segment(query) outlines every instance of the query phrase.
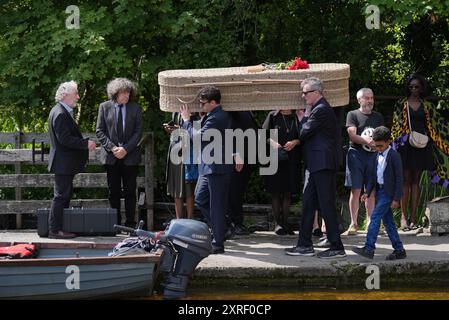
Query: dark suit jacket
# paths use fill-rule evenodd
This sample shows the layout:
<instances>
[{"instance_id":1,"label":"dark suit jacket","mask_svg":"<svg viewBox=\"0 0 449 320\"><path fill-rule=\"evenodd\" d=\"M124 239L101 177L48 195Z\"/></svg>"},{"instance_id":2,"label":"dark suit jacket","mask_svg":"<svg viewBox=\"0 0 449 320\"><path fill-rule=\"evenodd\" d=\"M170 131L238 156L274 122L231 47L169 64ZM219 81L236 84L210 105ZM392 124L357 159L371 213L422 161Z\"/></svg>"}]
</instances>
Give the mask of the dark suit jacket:
<instances>
[{"instance_id":1,"label":"dark suit jacket","mask_svg":"<svg viewBox=\"0 0 449 320\"><path fill-rule=\"evenodd\" d=\"M233 164L225 164L226 152L229 152L228 157L232 158L232 150L225 150L225 129L230 129L232 124L231 119L228 113L222 110L221 104L219 105L207 115L205 119L203 118L201 126L201 137L203 137L205 132L210 129L215 129L219 131L222 137L221 146L221 163L214 163L208 164L204 163L203 158L204 157L203 150L213 141L201 141L201 159L199 167L199 175L231 173L233 170ZM191 121L185 121L183 124L183 128L189 131L190 137L193 137L193 127ZM210 153L211 157L215 155L214 148Z\"/></svg>"},{"instance_id":2,"label":"dark suit jacket","mask_svg":"<svg viewBox=\"0 0 449 320\"><path fill-rule=\"evenodd\" d=\"M251 112L249 111L234 111L232 112L228 112L231 118L231 127L233 130L240 129L244 132L248 130L254 132L254 137L257 139L258 134L257 129L258 131L258 126ZM248 139L244 139L243 147L244 151L240 156L244 161L245 164L248 164L249 156L249 143ZM237 147L237 138L234 138L233 152L236 153L238 152ZM256 153L256 162L257 160L257 143L253 146Z\"/></svg>"},{"instance_id":3,"label":"dark suit jacket","mask_svg":"<svg viewBox=\"0 0 449 320\"><path fill-rule=\"evenodd\" d=\"M403 176L402 163L401 158L398 152L391 148L387 156L386 163L386 167L383 174L384 182L384 190L386 194L394 200L399 202L402 197L403 191ZM377 181L377 157L373 157L373 161L376 163L372 166L374 169L370 176L369 181L367 185L367 194L370 195L373 189L375 189Z\"/></svg>"},{"instance_id":4,"label":"dark suit jacket","mask_svg":"<svg viewBox=\"0 0 449 320\"><path fill-rule=\"evenodd\" d=\"M50 149L48 169L52 173L64 175L73 175L83 171L84 168L88 159L88 138L84 139L76 123L68 111L59 103L54 106L50 112L48 120L48 128L50 139Z\"/></svg>"},{"instance_id":5,"label":"dark suit jacket","mask_svg":"<svg viewBox=\"0 0 449 320\"><path fill-rule=\"evenodd\" d=\"M109 100L100 104L97 120L96 134L103 148L101 151L100 160L102 164L113 165L117 159L112 152L112 148L118 145L118 137L116 128L117 118L113 101ZM142 115L140 107L137 103L131 102L126 103L126 112L124 138L124 143L123 147L127 150L127 154L124 159L124 164L130 166L139 164L141 159L141 154L138 145L142 135Z\"/></svg>"},{"instance_id":6,"label":"dark suit jacket","mask_svg":"<svg viewBox=\"0 0 449 320\"><path fill-rule=\"evenodd\" d=\"M305 162L307 170L311 173L326 169L337 170L339 164L337 147L337 137L339 133L336 116L332 108L323 97L313 106L310 116L302 119L300 127L299 139L303 148Z\"/></svg>"}]
</instances>

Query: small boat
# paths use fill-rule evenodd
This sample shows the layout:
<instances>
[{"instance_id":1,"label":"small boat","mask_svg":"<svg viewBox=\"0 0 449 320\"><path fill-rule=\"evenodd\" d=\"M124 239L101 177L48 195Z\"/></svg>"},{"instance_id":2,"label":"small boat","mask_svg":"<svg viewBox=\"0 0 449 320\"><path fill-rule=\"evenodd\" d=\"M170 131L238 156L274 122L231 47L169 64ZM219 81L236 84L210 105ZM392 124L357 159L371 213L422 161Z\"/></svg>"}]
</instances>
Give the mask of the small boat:
<instances>
[{"instance_id":1,"label":"small boat","mask_svg":"<svg viewBox=\"0 0 449 320\"><path fill-rule=\"evenodd\" d=\"M68 243L34 243L38 249L38 257L31 259L14 259L0 260L0 299L74 299L125 298L132 296L146 296L151 294L158 274L163 254L162 249L155 252L136 255L116 256L112 257L108 256L116 244ZM14 245L10 243L0 243L0 248Z\"/></svg>"}]
</instances>

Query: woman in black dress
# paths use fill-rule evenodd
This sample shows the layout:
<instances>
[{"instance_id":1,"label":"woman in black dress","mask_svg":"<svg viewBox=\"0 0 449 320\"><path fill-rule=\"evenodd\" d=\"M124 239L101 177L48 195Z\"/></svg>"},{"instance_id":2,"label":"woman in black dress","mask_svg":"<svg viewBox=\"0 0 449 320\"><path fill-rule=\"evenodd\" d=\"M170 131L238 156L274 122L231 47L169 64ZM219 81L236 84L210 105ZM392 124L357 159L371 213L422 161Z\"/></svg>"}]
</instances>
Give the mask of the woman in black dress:
<instances>
[{"instance_id":1,"label":"woman in black dress","mask_svg":"<svg viewBox=\"0 0 449 320\"><path fill-rule=\"evenodd\" d=\"M268 139L273 152L279 152L278 169L274 175L269 175L265 176L265 188L272 196L272 209L276 225L275 230L277 235L294 234L287 221L292 194L297 194L300 190L300 166L299 129L298 131L299 123L295 113L291 110L279 110L270 112L264 122L262 128L267 130L274 129L278 129L278 142L272 139Z\"/></svg>"},{"instance_id":2,"label":"woman in black dress","mask_svg":"<svg viewBox=\"0 0 449 320\"><path fill-rule=\"evenodd\" d=\"M396 147L402 158L404 180L403 191L403 196L401 200L401 229L416 229L416 215L420 194L420 179L423 171L429 170L433 170L434 168L430 135L428 131L429 123L429 114L428 109L432 107L431 103L423 99L427 89L427 82L423 77L417 74L413 74L407 79L405 89L407 94L406 98L400 100L396 105L393 121L392 133L394 142L393 146ZM417 148L410 145L409 136L411 131L415 131L428 136L430 140L424 148ZM410 219L407 219L407 208L411 197L411 202ZM411 129L408 120L410 114Z\"/></svg>"}]
</instances>

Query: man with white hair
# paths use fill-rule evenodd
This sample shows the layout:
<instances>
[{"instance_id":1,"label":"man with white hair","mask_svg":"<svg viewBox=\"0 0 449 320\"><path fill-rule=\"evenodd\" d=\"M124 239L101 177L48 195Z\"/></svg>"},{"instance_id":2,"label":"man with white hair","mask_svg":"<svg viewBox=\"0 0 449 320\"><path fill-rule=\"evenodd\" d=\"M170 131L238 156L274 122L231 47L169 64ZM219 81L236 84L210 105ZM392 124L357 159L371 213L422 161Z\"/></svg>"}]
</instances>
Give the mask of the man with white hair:
<instances>
[{"instance_id":1,"label":"man with white hair","mask_svg":"<svg viewBox=\"0 0 449 320\"><path fill-rule=\"evenodd\" d=\"M373 110L374 102L374 96L373 91L369 88L363 88L357 91L357 100L359 104L359 108L355 110L348 112L347 116L346 125L349 138L349 148L347 153L346 168L345 186L351 188L349 202L349 209L351 216L351 223L348 229L345 233L347 235L356 235L358 228L358 212L360 204L361 189L366 186L369 177L369 173L373 170L372 166L373 160L376 156L374 142L370 134L376 128L384 124L383 116L379 113ZM374 192L365 200L365 205L367 216L366 229L368 226L371 215L375 205L375 195Z\"/></svg>"},{"instance_id":2,"label":"man with white hair","mask_svg":"<svg viewBox=\"0 0 449 320\"><path fill-rule=\"evenodd\" d=\"M82 172L86 164L88 157L88 151L94 150L96 146L95 142L83 137L78 126L73 117L73 110L76 106L79 96L76 82L70 81L61 84L57 90L55 97L57 103L50 112L48 120L48 128L50 139L50 149L48 170L55 174L54 195L51 207L49 219L49 238L62 239L77 237L76 235L63 230L63 209L69 207L70 201L73 191L73 181L75 174Z\"/></svg>"}]
</instances>

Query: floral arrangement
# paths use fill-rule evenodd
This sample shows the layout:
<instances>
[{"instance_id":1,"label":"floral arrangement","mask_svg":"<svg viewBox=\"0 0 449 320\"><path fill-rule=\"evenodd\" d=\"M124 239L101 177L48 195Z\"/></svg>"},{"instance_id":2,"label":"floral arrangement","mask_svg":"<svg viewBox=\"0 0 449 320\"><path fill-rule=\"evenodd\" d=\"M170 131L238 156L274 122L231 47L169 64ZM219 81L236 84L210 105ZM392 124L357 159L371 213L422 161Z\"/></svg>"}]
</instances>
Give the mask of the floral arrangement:
<instances>
[{"instance_id":1,"label":"floral arrangement","mask_svg":"<svg viewBox=\"0 0 449 320\"><path fill-rule=\"evenodd\" d=\"M307 61L303 60L299 57L297 57L293 60L291 60L287 62L282 62L274 64L263 64L267 69L278 70L292 70L305 69L309 69L309 65Z\"/></svg>"},{"instance_id":2,"label":"floral arrangement","mask_svg":"<svg viewBox=\"0 0 449 320\"><path fill-rule=\"evenodd\" d=\"M291 61L286 64L286 69L290 70L307 69L309 68L309 65L307 61L306 60L302 60L300 57L296 57L295 59Z\"/></svg>"}]
</instances>

